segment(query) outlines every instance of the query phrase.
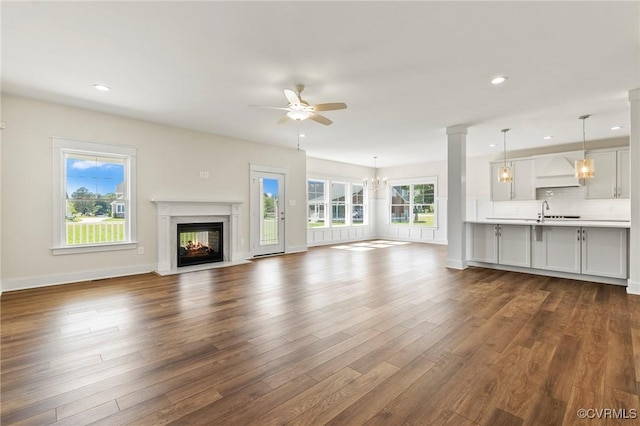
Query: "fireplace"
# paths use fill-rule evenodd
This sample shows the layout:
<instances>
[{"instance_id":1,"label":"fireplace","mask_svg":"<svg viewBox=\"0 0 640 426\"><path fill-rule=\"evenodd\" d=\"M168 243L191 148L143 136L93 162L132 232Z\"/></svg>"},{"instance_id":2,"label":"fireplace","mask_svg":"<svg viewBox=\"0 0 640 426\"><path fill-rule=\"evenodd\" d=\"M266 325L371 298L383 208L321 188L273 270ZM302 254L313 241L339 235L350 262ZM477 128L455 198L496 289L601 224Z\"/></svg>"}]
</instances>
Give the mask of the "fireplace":
<instances>
[{"instance_id":1,"label":"fireplace","mask_svg":"<svg viewBox=\"0 0 640 426\"><path fill-rule=\"evenodd\" d=\"M238 201L206 200L166 200L156 199L152 202L157 205L158 264L155 272L160 275L167 275L191 271L223 267L247 263L240 251L242 238L239 228L240 207L242 203ZM187 224L200 224L202 223L222 223L223 231L220 237L222 252L219 256L223 260L210 263L196 264L192 263L188 266L178 267L177 249L178 245L177 230L178 225Z\"/></svg>"},{"instance_id":2,"label":"fireplace","mask_svg":"<svg viewBox=\"0 0 640 426\"><path fill-rule=\"evenodd\" d=\"M223 222L211 222L209 223L177 223L177 267L224 261L223 244Z\"/></svg>"}]
</instances>

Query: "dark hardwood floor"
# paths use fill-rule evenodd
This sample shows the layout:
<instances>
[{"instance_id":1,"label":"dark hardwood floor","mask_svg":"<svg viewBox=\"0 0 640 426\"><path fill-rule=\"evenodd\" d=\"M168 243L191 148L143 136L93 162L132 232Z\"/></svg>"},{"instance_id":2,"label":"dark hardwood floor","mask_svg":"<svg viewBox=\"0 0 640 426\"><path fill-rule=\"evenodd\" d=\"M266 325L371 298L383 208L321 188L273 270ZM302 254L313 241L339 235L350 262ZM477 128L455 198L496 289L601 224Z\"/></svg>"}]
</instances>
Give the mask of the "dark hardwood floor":
<instances>
[{"instance_id":1,"label":"dark hardwood floor","mask_svg":"<svg viewBox=\"0 0 640 426\"><path fill-rule=\"evenodd\" d=\"M640 424L640 420L603 418L610 408L609 417L633 417L638 409L638 381L640 377L640 297L627 295L622 287L475 268L459 271L445 269L446 246L409 244L359 251L321 247L305 253L259 259L250 264L165 277L150 274L7 293L1 298L1 425L165 424L188 425L301 424L467 425ZM593 410L586 413L595 419L579 419L580 408Z\"/></svg>"}]
</instances>

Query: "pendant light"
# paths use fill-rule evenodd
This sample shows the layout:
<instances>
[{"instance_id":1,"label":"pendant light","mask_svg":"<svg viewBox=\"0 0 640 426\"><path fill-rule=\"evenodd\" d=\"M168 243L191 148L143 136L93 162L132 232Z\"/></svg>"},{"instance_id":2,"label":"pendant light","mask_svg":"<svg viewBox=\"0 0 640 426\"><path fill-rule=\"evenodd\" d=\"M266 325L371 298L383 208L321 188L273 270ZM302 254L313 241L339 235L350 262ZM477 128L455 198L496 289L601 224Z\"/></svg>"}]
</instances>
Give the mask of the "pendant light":
<instances>
[{"instance_id":1,"label":"pendant light","mask_svg":"<svg viewBox=\"0 0 640 426\"><path fill-rule=\"evenodd\" d=\"M583 156L582 160L575 160L575 177L581 179L591 178L595 176L595 170L594 161L592 158L588 159L586 157L585 142L586 144L585 127L585 120L591 116L589 115L585 115L578 117L582 121L583 125Z\"/></svg>"},{"instance_id":2,"label":"pendant light","mask_svg":"<svg viewBox=\"0 0 640 426\"><path fill-rule=\"evenodd\" d=\"M386 177L384 178L377 177L377 156L374 156L374 161L375 177L369 180L366 178L363 179L363 183L364 189L371 189L376 192L380 189L386 189L388 185L388 180Z\"/></svg>"},{"instance_id":3,"label":"pendant light","mask_svg":"<svg viewBox=\"0 0 640 426\"><path fill-rule=\"evenodd\" d=\"M498 171L498 182L510 183L513 179L513 175L511 167L507 166L506 161L507 157L506 150L506 133L511 129L502 129L503 135L503 140L504 158L503 167L500 167Z\"/></svg>"}]
</instances>

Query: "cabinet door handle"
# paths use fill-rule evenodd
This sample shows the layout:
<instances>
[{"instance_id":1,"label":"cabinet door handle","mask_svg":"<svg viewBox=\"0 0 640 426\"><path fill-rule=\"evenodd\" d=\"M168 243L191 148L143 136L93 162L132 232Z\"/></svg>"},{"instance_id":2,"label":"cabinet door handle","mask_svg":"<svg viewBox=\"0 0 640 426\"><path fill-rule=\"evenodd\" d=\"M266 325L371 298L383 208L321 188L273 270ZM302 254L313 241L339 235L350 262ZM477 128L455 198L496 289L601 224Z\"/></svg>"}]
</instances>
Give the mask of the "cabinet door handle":
<instances>
[{"instance_id":1,"label":"cabinet door handle","mask_svg":"<svg viewBox=\"0 0 640 426\"><path fill-rule=\"evenodd\" d=\"M583 229L582 232L582 240L585 241L586 241L586 230Z\"/></svg>"},{"instance_id":2,"label":"cabinet door handle","mask_svg":"<svg viewBox=\"0 0 640 426\"><path fill-rule=\"evenodd\" d=\"M580 237L581 230L579 228L577 231L577 239L579 242L581 238Z\"/></svg>"}]
</instances>

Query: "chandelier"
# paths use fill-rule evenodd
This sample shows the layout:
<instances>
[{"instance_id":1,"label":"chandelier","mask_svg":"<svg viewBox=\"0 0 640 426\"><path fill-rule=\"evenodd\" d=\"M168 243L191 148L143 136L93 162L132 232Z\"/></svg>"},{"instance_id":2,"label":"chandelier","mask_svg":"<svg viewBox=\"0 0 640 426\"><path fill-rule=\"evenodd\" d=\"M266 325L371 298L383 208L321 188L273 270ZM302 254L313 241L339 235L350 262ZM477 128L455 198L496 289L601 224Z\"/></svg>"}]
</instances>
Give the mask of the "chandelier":
<instances>
[{"instance_id":1,"label":"chandelier","mask_svg":"<svg viewBox=\"0 0 640 426\"><path fill-rule=\"evenodd\" d=\"M375 177L370 179L364 178L363 181L363 185L365 189L370 189L374 191L377 191L381 189L386 189L388 186L388 181L387 177L381 178L377 176L377 156L374 156L374 161Z\"/></svg>"}]
</instances>

